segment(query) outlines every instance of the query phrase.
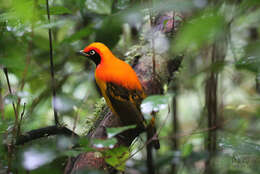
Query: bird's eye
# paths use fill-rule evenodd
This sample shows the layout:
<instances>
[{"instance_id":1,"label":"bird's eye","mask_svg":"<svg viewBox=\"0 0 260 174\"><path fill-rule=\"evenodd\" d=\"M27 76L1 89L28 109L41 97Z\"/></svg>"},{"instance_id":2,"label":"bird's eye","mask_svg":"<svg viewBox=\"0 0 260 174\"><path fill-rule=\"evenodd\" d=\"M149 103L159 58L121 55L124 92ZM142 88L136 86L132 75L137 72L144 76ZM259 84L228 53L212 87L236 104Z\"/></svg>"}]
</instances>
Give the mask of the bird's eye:
<instances>
[{"instance_id":1,"label":"bird's eye","mask_svg":"<svg viewBox=\"0 0 260 174\"><path fill-rule=\"evenodd\" d=\"M90 55L94 55L95 53L95 51L93 50L91 50L89 51Z\"/></svg>"}]
</instances>

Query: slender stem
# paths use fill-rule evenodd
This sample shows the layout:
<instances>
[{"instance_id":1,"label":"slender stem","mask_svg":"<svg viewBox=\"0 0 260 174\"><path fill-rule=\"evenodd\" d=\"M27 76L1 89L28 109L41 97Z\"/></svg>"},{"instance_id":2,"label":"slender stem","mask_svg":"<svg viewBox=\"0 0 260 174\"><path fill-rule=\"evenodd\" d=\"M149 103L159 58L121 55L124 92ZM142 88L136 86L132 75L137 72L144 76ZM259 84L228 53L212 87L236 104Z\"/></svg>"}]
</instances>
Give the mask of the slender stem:
<instances>
[{"instance_id":1,"label":"slender stem","mask_svg":"<svg viewBox=\"0 0 260 174\"><path fill-rule=\"evenodd\" d=\"M177 136L176 136L178 133L179 128L178 123L177 106L177 84L174 88L176 95L173 96L172 101L172 110L173 108L172 115L172 119L173 133L172 144L173 142L172 149L173 151L177 151L179 147L178 148L179 142ZM172 163L171 173L177 173L177 169L178 165L176 163ZM176 83L178 83L177 81L176 79Z\"/></svg>"},{"instance_id":2,"label":"slender stem","mask_svg":"<svg viewBox=\"0 0 260 174\"><path fill-rule=\"evenodd\" d=\"M50 63L51 79L52 91L53 99L52 97L53 108L55 123L57 125L59 125L58 115L55 105L56 107L56 91L55 86L56 88L55 82L54 71L53 54L52 36L51 32L52 34L51 28L48 29L49 41L49 46L50 52L49 50L50 58ZM48 21L50 24L50 13L48 0L46 0L46 6Z\"/></svg>"},{"instance_id":3,"label":"slender stem","mask_svg":"<svg viewBox=\"0 0 260 174\"><path fill-rule=\"evenodd\" d=\"M153 70L152 74L153 72L152 78L153 76L153 81L157 80L156 79L156 66L155 51L154 42L154 38L152 38L152 72Z\"/></svg>"},{"instance_id":4,"label":"slender stem","mask_svg":"<svg viewBox=\"0 0 260 174\"><path fill-rule=\"evenodd\" d=\"M11 143L7 145L8 149L8 157L7 162L8 164L7 173L10 173L11 172L13 156L14 150L15 150L13 144L14 146L14 139L16 134L16 130L18 123L18 115L15 105L14 101L12 101L12 104L15 115L15 121L12 132L13 138L12 136ZM8 69L4 67L4 72L6 79L10 95L12 95L12 91L9 79L8 73Z\"/></svg>"},{"instance_id":5,"label":"slender stem","mask_svg":"<svg viewBox=\"0 0 260 174\"><path fill-rule=\"evenodd\" d=\"M146 161L147 165L146 163L147 167L147 174L155 174L155 170L153 158L152 152L153 150L153 145L152 143L148 143L146 146L147 152L147 159Z\"/></svg>"},{"instance_id":6,"label":"slender stem","mask_svg":"<svg viewBox=\"0 0 260 174\"><path fill-rule=\"evenodd\" d=\"M17 130L17 138L20 134L21 126L23 118L25 111L25 107L26 103L24 103L22 112L20 118Z\"/></svg>"},{"instance_id":7,"label":"slender stem","mask_svg":"<svg viewBox=\"0 0 260 174\"><path fill-rule=\"evenodd\" d=\"M9 92L12 96L13 95L10 83L8 73L8 69L6 68L2 69L4 70L4 73L7 81ZM15 115L15 126L17 124L18 120L18 115L15 105L14 101L12 101L13 108Z\"/></svg>"},{"instance_id":8,"label":"slender stem","mask_svg":"<svg viewBox=\"0 0 260 174\"><path fill-rule=\"evenodd\" d=\"M4 107L3 97L2 94L2 85L0 80L0 111L2 120L6 119L5 118Z\"/></svg>"}]
</instances>

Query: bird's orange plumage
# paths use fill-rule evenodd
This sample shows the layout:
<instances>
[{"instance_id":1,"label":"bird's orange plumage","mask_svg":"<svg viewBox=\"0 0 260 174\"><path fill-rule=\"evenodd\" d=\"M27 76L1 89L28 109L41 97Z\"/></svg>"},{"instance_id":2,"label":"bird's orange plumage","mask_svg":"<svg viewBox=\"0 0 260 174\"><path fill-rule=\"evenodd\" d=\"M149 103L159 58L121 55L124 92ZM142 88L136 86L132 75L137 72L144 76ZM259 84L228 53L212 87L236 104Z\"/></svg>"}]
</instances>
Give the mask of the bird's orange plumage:
<instances>
[{"instance_id":1,"label":"bird's orange plumage","mask_svg":"<svg viewBox=\"0 0 260 174\"><path fill-rule=\"evenodd\" d=\"M80 52L82 55L88 57L96 63L95 79L108 105L112 111L114 115L118 116L123 125L130 125L134 124L142 130L147 130L150 139L156 131L153 118L151 124L147 124L141 112L140 107L141 103L145 96L142 86L135 72L130 65L121 60L114 56L112 52L105 45L101 43L95 42L86 47L85 49ZM160 145L158 140L153 141L154 147L158 149Z\"/></svg>"},{"instance_id":2,"label":"bird's orange plumage","mask_svg":"<svg viewBox=\"0 0 260 174\"><path fill-rule=\"evenodd\" d=\"M100 64L96 67L95 76L97 78L102 81L108 82L112 82L116 84L121 85L126 88L132 90L136 89L138 90L142 90L142 87L138 78L135 72L131 67L130 65L119 59L115 57L111 51L103 44L101 43L96 42L91 44L84 49L84 52L88 52L90 50L95 50L100 55L101 59L101 60Z\"/></svg>"}]
</instances>

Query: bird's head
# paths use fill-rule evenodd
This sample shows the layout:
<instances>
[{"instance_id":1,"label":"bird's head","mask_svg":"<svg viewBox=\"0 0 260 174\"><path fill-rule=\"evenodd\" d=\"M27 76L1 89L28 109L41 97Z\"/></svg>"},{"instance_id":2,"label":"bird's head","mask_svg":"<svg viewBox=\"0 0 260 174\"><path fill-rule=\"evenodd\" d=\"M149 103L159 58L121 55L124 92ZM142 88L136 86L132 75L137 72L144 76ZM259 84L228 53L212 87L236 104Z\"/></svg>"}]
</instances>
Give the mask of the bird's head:
<instances>
[{"instance_id":1,"label":"bird's head","mask_svg":"<svg viewBox=\"0 0 260 174\"><path fill-rule=\"evenodd\" d=\"M106 57L111 57L112 53L109 49L108 47L103 44L98 42L95 42L85 47L84 50L79 51L79 54L84 56L92 60L96 65L97 66L104 61L105 61Z\"/></svg>"}]
</instances>

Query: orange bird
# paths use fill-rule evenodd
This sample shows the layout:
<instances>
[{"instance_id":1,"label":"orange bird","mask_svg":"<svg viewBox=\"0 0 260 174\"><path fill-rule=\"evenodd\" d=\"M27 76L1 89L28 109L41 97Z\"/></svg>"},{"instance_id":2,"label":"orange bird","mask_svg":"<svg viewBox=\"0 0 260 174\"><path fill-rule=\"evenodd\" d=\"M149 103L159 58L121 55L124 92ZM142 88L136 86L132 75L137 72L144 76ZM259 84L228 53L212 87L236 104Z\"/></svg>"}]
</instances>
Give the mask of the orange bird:
<instances>
[{"instance_id":1,"label":"orange bird","mask_svg":"<svg viewBox=\"0 0 260 174\"><path fill-rule=\"evenodd\" d=\"M148 138L151 138L156 132L154 123L154 119L152 119L151 123L147 124L140 110L140 106L142 101L146 96L143 89L141 84L135 72L130 65L121 60L114 56L108 47L103 44L98 42L95 42L85 47L85 49L80 51L80 54L92 60L96 65L95 75L95 79L107 103L114 115L118 116L121 122L125 125L136 125L140 128L148 132ZM152 141L153 146L157 149L161 148L160 147L159 140L157 139Z\"/></svg>"}]
</instances>

